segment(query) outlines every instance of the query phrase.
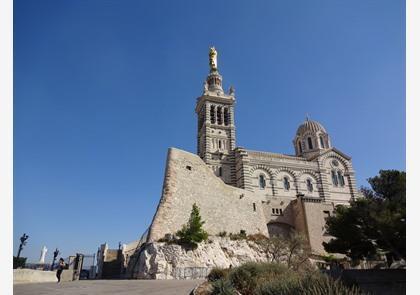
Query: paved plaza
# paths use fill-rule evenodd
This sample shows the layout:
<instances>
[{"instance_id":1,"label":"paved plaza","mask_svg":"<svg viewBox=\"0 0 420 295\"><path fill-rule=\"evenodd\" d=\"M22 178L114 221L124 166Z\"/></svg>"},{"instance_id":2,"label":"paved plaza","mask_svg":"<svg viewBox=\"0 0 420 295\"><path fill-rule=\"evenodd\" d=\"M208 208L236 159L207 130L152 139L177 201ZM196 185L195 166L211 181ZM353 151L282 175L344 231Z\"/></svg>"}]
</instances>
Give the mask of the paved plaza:
<instances>
[{"instance_id":1,"label":"paved plaza","mask_svg":"<svg viewBox=\"0 0 420 295\"><path fill-rule=\"evenodd\" d=\"M189 294L193 288L201 282L200 280L119 280L94 280L90 281L82 281L64 282L59 284L55 283L42 283L20 284L14 285L14 295L78 295L111 294L132 295L136 294L159 295L176 295Z\"/></svg>"}]
</instances>

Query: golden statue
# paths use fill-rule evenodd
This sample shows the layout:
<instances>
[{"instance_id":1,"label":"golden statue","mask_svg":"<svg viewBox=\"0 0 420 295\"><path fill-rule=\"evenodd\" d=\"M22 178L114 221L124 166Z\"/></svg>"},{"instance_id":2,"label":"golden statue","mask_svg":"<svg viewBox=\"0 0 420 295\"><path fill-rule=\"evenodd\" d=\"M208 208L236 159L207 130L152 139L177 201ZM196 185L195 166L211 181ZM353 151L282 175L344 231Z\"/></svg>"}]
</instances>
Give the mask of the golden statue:
<instances>
[{"instance_id":1,"label":"golden statue","mask_svg":"<svg viewBox=\"0 0 420 295\"><path fill-rule=\"evenodd\" d=\"M209 55L209 63L211 70L217 70L217 52L214 46L210 48Z\"/></svg>"}]
</instances>

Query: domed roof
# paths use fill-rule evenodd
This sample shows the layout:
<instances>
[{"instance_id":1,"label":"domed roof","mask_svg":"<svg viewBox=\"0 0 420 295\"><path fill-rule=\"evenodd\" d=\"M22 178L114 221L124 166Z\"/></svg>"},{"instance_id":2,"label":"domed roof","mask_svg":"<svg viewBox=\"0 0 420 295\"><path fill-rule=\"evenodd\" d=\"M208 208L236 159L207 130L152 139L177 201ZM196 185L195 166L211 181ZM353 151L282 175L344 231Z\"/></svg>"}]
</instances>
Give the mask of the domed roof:
<instances>
[{"instance_id":1,"label":"domed roof","mask_svg":"<svg viewBox=\"0 0 420 295\"><path fill-rule=\"evenodd\" d=\"M326 130L319 122L307 119L298 127L296 134L298 137L298 135L302 135L308 131L315 133L319 131L321 131L325 133L327 133Z\"/></svg>"}]
</instances>

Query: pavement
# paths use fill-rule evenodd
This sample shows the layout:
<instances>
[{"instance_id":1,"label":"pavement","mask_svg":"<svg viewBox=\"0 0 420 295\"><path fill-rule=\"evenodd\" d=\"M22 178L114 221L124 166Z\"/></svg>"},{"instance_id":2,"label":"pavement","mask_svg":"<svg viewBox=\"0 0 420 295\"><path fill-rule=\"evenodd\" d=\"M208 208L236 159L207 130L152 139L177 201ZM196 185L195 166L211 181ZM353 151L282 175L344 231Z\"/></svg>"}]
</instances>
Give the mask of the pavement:
<instances>
[{"instance_id":1,"label":"pavement","mask_svg":"<svg viewBox=\"0 0 420 295\"><path fill-rule=\"evenodd\" d=\"M188 295L194 288L204 280L80 280L82 281L63 282L58 284L56 283L40 283L18 284L14 284L14 295L92 295L99 294L103 295L108 294L135 295L133 294L162 295Z\"/></svg>"}]
</instances>

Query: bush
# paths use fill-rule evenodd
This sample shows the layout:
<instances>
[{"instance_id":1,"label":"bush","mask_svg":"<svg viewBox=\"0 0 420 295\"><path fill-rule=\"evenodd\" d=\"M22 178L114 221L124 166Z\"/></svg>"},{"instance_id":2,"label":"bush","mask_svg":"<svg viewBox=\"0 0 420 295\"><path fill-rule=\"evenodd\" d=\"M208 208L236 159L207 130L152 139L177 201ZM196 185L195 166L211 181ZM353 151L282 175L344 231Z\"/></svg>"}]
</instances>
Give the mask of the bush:
<instances>
[{"instance_id":1,"label":"bush","mask_svg":"<svg viewBox=\"0 0 420 295\"><path fill-rule=\"evenodd\" d=\"M248 235L247 238L248 240L256 242L267 240L269 239L269 238L262 234L257 233L257 234Z\"/></svg>"},{"instance_id":2,"label":"bush","mask_svg":"<svg viewBox=\"0 0 420 295\"><path fill-rule=\"evenodd\" d=\"M231 233L229 235L230 239L233 240L242 240L247 238L247 235L245 230L240 230L240 232L235 234Z\"/></svg>"},{"instance_id":3,"label":"bush","mask_svg":"<svg viewBox=\"0 0 420 295\"><path fill-rule=\"evenodd\" d=\"M290 273L287 268L283 265L274 263L247 263L231 270L229 275L229 279L237 290L243 295L250 294L254 294L256 286L262 282L272 280L279 277Z\"/></svg>"},{"instance_id":4,"label":"bush","mask_svg":"<svg viewBox=\"0 0 420 295\"><path fill-rule=\"evenodd\" d=\"M163 242L169 244L175 243L176 241L176 240L174 236L175 235L169 234L165 234L165 236L164 237L157 240L157 242Z\"/></svg>"},{"instance_id":5,"label":"bush","mask_svg":"<svg viewBox=\"0 0 420 295\"><path fill-rule=\"evenodd\" d=\"M202 227L205 222L201 220L200 212L198 207L194 202L188 223L182 227L182 229L175 234L179 237L178 244L189 247L193 249L197 248L198 243L208 239L208 234Z\"/></svg>"},{"instance_id":6,"label":"bush","mask_svg":"<svg viewBox=\"0 0 420 295\"><path fill-rule=\"evenodd\" d=\"M220 279L222 280L218 280L212 283L212 289L211 294L214 295L233 295L237 294L234 288L229 280Z\"/></svg>"},{"instance_id":7,"label":"bush","mask_svg":"<svg viewBox=\"0 0 420 295\"><path fill-rule=\"evenodd\" d=\"M225 269L219 268L216 267L211 270L207 277L208 281L213 282L214 282L221 279L226 279L228 275L230 270L229 269Z\"/></svg>"},{"instance_id":8,"label":"bush","mask_svg":"<svg viewBox=\"0 0 420 295\"><path fill-rule=\"evenodd\" d=\"M24 268L26 263L27 258L26 257L22 257L16 258L18 257L13 256L13 268L15 269L20 268Z\"/></svg>"},{"instance_id":9,"label":"bush","mask_svg":"<svg viewBox=\"0 0 420 295\"><path fill-rule=\"evenodd\" d=\"M226 237L227 236L227 232L225 231L221 231L223 232L219 232L217 235L217 236L222 237Z\"/></svg>"},{"instance_id":10,"label":"bush","mask_svg":"<svg viewBox=\"0 0 420 295\"><path fill-rule=\"evenodd\" d=\"M212 270L208 276L208 279L214 287L211 294L236 294L233 292L238 292L243 295L298 295L302 294L309 295L333 295L337 294L344 295L356 295L363 294L356 286L349 287L338 280L334 280L318 271L312 271L303 273L289 268L285 265L274 263L255 263L251 262L232 269L224 269L216 268Z\"/></svg>"},{"instance_id":11,"label":"bush","mask_svg":"<svg viewBox=\"0 0 420 295\"><path fill-rule=\"evenodd\" d=\"M255 294L260 295L298 295L302 294L311 295L337 294L344 295L355 295L362 294L360 290L356 287L348 287L339 281L334 280L322 274L316 275L307 275L302 278L295 276L286 276L280 279L266 281L261 283L255 290Z\"/></svg>"}]
</instances>

